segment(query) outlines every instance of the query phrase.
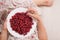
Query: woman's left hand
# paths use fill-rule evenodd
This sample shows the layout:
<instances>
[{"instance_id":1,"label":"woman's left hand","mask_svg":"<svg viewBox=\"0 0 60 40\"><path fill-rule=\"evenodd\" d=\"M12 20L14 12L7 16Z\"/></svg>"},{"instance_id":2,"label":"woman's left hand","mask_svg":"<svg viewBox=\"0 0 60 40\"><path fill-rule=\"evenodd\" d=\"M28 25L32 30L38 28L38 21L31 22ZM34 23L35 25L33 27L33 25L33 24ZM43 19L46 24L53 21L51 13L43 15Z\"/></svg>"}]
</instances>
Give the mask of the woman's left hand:
<instances>
[{"instance_id":1,"label":"woman's left hand","mask_svg":"<svg viewBox=\"0 0 60 40\"><path fill-rule=\"evenodd\" d=\"M40 16L36 10L32 8L28 8L28 13L26 14L34 18L38 21L40 20Z\"/></svg>"}]
</instances>

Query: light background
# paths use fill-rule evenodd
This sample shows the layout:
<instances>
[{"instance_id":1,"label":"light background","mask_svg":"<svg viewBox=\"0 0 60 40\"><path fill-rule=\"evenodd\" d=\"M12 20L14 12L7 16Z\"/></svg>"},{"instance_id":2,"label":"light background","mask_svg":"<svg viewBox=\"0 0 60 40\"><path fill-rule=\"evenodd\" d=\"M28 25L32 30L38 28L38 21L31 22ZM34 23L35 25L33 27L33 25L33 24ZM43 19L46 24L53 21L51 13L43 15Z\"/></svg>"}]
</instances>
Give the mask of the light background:
<instances>
[{"instance_id":1,"label":"light background","mask_svg":"<svg viewBox=\"0 0 60 40\"><path fill-rule=\"evenodd\" d=\"M51 40L60 40L60 0L54 0L54 3L52 7L44 7L43 9L42 18L47 31L48 35L48 39Z\"/></svg>"}]
</instances>

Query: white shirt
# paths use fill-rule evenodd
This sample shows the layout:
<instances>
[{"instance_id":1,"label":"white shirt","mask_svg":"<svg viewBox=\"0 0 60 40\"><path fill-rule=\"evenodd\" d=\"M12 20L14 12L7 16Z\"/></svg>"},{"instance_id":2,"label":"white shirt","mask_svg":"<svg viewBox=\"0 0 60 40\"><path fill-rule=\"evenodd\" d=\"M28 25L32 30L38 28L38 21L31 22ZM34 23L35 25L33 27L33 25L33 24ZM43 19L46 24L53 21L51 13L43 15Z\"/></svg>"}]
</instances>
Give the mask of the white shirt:
<instances>
[{"instance_id":1,"label":"white shirt","mask_svg":"<svg viewBox=\"0 0 60 40\"><path fill-rule=\"evenodd\" d=\"M38 10L40 10L35 3L31 0L2 0L4 1L1 0L0 3L1 7L0 5L0 11L5 10L9 10L7 9L12 8L16 9L14 8L25 7L26 8L31 7L37 10L37 11L40 15L40 11ZM17 38L10 35L9 36L8 40L39 40L38 37L37 27L36 29L32 35L23 39L21 38Z\"/></svg>"}]
</instances>

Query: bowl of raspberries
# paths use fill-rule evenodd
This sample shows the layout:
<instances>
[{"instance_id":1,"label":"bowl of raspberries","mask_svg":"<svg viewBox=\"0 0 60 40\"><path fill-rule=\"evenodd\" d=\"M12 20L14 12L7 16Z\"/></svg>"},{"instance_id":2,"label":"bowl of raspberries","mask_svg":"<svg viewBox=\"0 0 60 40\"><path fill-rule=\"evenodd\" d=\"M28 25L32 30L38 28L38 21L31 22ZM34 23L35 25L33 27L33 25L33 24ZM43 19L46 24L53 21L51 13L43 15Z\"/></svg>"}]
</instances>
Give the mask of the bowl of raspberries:
<instances>
[{"instance_id":1,"label":"bowl of raspberries","mask_svg":"<svg viewBox=\"0 0 60 40\"><path fill-rule=\"evenodd\" d=\"M7 17L7 28L10 34L14 36L15 37L19 37L17 38L21 37L25 37L29 36L33 33L34 33L35 28L36 30L36 25L37 25L35 20L31 17L25 14L29 13L28 12L28 9L27 8L19 7L21 8L17 8L11 11Z\"/></svg>"}]
</instances>

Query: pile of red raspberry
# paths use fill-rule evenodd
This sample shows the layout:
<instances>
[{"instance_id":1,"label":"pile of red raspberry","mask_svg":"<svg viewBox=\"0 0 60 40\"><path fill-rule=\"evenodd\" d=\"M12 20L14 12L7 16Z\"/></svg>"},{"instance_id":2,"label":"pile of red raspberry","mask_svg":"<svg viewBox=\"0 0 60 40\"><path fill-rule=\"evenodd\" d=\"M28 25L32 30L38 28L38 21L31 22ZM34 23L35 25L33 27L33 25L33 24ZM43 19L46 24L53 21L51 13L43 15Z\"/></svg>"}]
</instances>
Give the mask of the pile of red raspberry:
<instances>
[{"instance_id":1,"label":"pile of red raspberry","mask_svg":"<svg viewBox=\"0 0 60 40\"><path fill-rule=\"evenodd\" d=\"M19 12L17 13L13 16L12 17L10 20L10 24L12 29L13 30L18 33L22 35L26 35L30 30L32 28L33 22L32 18L27 15L26 16L27 12L25 14L24 12L20 13Z\"/></svg>"}]
</instances>

